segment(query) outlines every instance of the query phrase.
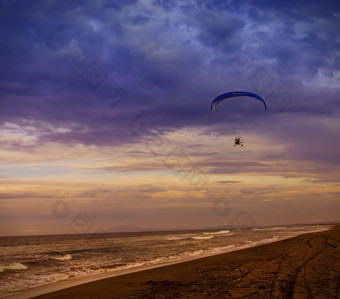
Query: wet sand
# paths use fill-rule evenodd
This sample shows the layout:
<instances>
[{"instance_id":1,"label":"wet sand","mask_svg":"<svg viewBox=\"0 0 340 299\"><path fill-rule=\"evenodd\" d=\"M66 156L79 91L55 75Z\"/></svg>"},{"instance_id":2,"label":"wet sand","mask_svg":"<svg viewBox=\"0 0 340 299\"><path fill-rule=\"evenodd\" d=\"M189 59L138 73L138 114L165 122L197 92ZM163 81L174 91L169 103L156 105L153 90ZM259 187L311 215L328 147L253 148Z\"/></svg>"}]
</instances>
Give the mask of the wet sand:
<instances>
[{"instance_id":1,"label":"wet sand","mask_svg":"<svg viewBox=\"0 0 340 299\"><path fill-rule=\"evenodd\" d=\"M44 295L34 298L257 298L340 298L340 224L329 231L311 233L269 244L168 266L95 281Z\"/></svg>"}]
</instances>

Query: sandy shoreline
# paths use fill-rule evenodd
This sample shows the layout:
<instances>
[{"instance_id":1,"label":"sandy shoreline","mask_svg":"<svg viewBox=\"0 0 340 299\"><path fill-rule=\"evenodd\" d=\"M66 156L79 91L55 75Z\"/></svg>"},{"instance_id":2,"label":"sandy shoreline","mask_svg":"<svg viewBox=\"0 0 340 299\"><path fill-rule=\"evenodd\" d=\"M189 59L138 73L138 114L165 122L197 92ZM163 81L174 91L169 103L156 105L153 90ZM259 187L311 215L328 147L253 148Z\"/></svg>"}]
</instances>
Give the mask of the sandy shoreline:
<instances>
[{"instance_id":1,"label":"sandy shoreline","mask_svg":"<svg viewBox=\"0 0 340 299\"><path fill-rule=\"evenodd\" d=\"M183 297L200 298L208 297L225 298L238 296L291 297L295 294L319 294L330 296L332 292L339 297L340 293L339 287L340 275L339 257L340 225L330 231L304 234L299 236L268 244L217 255L184 262L175 262L159 265L153 265L121 270L113 274L107 273L72 280L62 281L52 284L26 290L20 293L4 298L30 298L42 295L38 298L125 298L129 297L140 298L179 298ZM313 291L314 285L321 287L318 291ZM321 257L327 262L325 265ZM326 294L321 292L331 292Z\"/></svg>"}]
</instances>

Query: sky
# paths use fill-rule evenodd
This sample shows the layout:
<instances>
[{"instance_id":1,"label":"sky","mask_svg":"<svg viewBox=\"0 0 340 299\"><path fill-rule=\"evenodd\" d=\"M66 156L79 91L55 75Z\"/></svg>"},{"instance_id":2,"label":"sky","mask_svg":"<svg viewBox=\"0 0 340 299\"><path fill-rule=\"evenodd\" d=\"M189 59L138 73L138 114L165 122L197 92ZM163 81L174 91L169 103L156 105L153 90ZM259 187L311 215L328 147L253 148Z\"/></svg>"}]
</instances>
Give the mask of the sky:
<instances>
[{"instance_id":1,"label":"sky","mask_svg":"<svg viewBox=\"0 0 340 299\"><path fill-rule=\"evenodd\" d=\"M234 227L280 225L340 221L339 158L340 33L340 3L336 1L191 1L134 0L124 1L8 1L0 1L0 235L18 235L105 232L143 228L164 230L186 228L190 229L228 225ZM265 98L268 109L255 99L244 97L227 100L219 104L215 112L210 111L211 101L221 93L240 90L254 92ZM233 147L235 136L242 136L245 145Z\"/></svg>"}]
</instances>

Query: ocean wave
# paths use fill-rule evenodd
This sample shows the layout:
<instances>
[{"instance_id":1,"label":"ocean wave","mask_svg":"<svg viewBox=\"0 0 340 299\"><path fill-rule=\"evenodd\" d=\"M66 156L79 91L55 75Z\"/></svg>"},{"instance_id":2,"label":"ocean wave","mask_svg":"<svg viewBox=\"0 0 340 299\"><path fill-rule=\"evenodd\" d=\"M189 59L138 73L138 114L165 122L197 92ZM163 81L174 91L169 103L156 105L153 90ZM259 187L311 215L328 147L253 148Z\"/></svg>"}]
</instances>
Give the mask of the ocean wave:
<instances>
[{"instance_id":1,"label":"ocean wave","mask_svg":"<svg viewBox=\"0 0 340 299\"><path fill-rule=\"evenodd\" d=\"M209 251L214 254L219 253L224 253L230 251L230 249L237 247L234 245L227 245L229 246L225 246L219 247L211 248Z\"/></svg>"},{"instance_id":2,"label":"ocean wave","mask_svg":"<svg viewBox=\"0 0 340 299\"><path fill-rule=\"evenodd\" d=\"M220 230L222 231L212 232L203 232L203 234L210 235L223 235L228 234L229 236L230 232L229 230Z\"/></svg>"},{"instance_id":3,"label":"ocean wave","mask_svg":"<svg viewBox=\"0 0 340 299\"><path fill-rule=\"evenodd\" d=\"M53 267L55 265L55 261L51 259L45 259L47 258L39 260L38 259L34 260L25 261L25 264L29 267Z\"/></svg>"},{"instance_id":4,"label":"ocean wave","mask_svg":"<svg viewBox=\"0 0 340 299\"><path fill-rule=\"evenodd\" d=\"M129 264L125 266L120 267L122 268L126 269L130 268L142 266L146 263L143 262L134 262L136 263ZM119 267L117 267L117 269L121 268Z\"/></svg>"},{"instance_id":5,"label":"ocean wave","mask_svg":"<svg viewBox=\"0 0 340 299\"><path fill-rule=\"evenodd\" d=\"M256 241L245 241L244 243L248 244L246 245L245 246L253 247L254 246L261 245L274 242L278 241L281 238L278 236L274 236L272 237L263 239Z\"/></svg>"},{"instance_id":6,"label":"ocean wave","mask_svg":"<svg viewBox=\"0 0 340 299\"><path fill-rule=\"evenodd\" d=\"M253 228L252 230L258 231L267 230L280 230L287 229L287 227L283 226L281 227L276 227L260 228Z\"/></svg>"},{"instance_id":7,"label":"ocean wave","mask_svg":"<svg viewBox=\"0 0 340 299\"><path fill-rule=\"evenodd\" d=\"M190 239L190 237L168 237L170 238L166 238L166 240L171 241L177 241Z\"/></svg>"},{"instance_id":8,"label":"ocean wave","mask_svg":"<svg viewBox=\"0 0 340 299\"><path fill-rule=\"evenodd\" d=\"M71 260L72 258L73 257L69 254L65 254L58 252L50 252L48 253L48 257L49 259L58 260L63 260L61 261L67 260Z\"/></svg>"},{"instance_id":9,"label":"ocean wave","mask_svg":"<svg viewBox=\"0 0 340 299\"><path fill-rule=\"evenodd\" d=\"M205 252L201 249L194 251L188 251L175 255L168 256L166 257L162 257L148 261L146 264L159 264L168 262L172 262L177 261L188 258L198 256L203 254Z\"/></svg>"},{"instance_id":10,"label":"ocean wave","mask_svg":"<svg viewBox=\"0 0 340 299\"><path fill-rule=\"evenodd\" d=\"M4 266L0 266L0 272L3 272L7 270L11 271L20 270L26 270L27 268L26 266L20 263L14 263Z\"/></svg>"},{"instance_id":11,"label":"ocean wave","mask_svg":"<svg viewBox=\"0 0 340 299\"><path fill-rule=\"evenodd\" d=\"M268 230L278 230L287 229L287 227L285 226L281 226L283 227L276 227L268 228Z\"/></svg>"},{"instance_id":12,"label":"ocean wave","mask_svg":"<svg viewBox=\"0 0 340 299\"><path fill-rule=\"evenodd\" d=\"M214 254L221 253L225 253L231 251L244 249L252 247L259 245L270 243L274 242L279 240L279 236L272 236L274 237L264 239L257 241L253 241L247 240L243 242L243 245L231 245L220 247L212 248L211 247L209 251Z\"/></svg>"},{"instance_id":13,"label":"ocean wave","mask_svg":"<svg viewBox=\"0 0 340 299\"><path fill-rule=\"evenodd\" d=\"M180 261L185 259L194 257L202 255L206 252L205 251L201 249L194 251L188 251L184 252L174 255L167 256L156 258L151 260L147 260L142 262L137 262L124 265L112 268L112 270L119 270L133 268L142 266L147 265L154 265L167 263L172 262Z\"/></svg>"},{"instance_id":14,"label":"ocean wave","mask_svg":"<svg viewBox=\"0 0 340 299\"><path fill-rule=\"evenodd\" d=\"M190 240L191 238L194 234L190 233L192 234L180 234L176 236L171 237L167 237L166 240L172 241L183 240Z\"/></svg>"},{"instance_id":15,"label":"ocean wave","mask_svg":"<svg viewBox=\"0 0 340 299\"><path fill-rule=\"evenodd\" d=\"M62 256L57 256L51 257L49 258L56 260L71 260L72 258L73 257L69 254L66 254Z\"/></svg>"},{"instance_id":16,"label":"ocean wave","mask_svg":"<svg viewBox=\"0 0 340 299\"><path fill-rule=\"evenodd\" d=\"M277 241L279 238L279 236L272 236L274 237L263 239L261 240L256 242L257 244L260 243L268 243Z\"/></svg>"},{"instance_id":17,"label":"ocean wave","mask_svg":"<svg viewBox=\"0 0 340 299\"><path fill-rule=\"evenodd\" d=\"M11 278L3 279L3 284L0 284L0 297L6 296L10 293L18 292L19 291L41 285L52 283L70 278L70 276L66 274L52 273L50 274L30 275L20 278L19 277L15 279Z\"/></svg>"},{"instance_id":18,"label":"ocean wave","mask_svg":"<svg viewBox=\"0 0 340 299\"><path fill-rule=\"evenodd\" d=\"M190 239L197 240L208 240L214 238L214 236L195 236L197 237L193 237Z\"/></svg>"}]
</instances>

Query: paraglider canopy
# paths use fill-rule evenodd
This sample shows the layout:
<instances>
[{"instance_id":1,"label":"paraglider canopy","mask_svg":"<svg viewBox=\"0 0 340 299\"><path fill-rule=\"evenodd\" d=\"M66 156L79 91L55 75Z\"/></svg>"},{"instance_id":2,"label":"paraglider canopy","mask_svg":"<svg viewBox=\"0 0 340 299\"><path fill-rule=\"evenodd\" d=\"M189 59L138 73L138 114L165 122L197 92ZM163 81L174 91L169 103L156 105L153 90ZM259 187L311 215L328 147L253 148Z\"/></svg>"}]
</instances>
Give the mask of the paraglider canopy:
<instances>
[{"instance_id":1,"label":"paraglider canopy","mask_svg":"<svg viewBox=\"0 0 340 299\"><path fill-rule=\"evenodd\" d=\"M265 102L263 98L258 95L254 93L242 91L236 91L232 92L226 93L220 95L213 100L211 104L211 110L214 111L215 111L217 105L222 101L229 98L243 96L251 97L256 99L260 101L264 104L265 110L267 110L267 107Z\"/></svg>"}]
</instances>

